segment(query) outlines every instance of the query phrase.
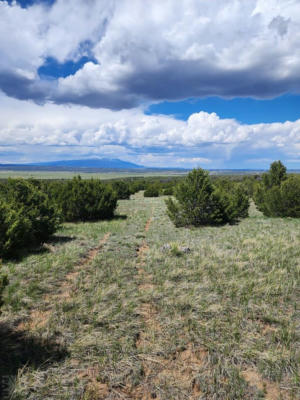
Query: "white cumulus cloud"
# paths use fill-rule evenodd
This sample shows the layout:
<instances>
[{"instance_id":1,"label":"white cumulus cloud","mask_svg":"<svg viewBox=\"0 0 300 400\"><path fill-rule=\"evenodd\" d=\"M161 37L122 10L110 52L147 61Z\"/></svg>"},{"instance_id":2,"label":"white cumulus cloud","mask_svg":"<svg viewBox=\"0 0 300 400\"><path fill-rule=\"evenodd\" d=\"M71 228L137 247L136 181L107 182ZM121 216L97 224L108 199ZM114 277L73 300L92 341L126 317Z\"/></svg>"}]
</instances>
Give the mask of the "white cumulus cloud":
<instances>
[{"instance_id":1,"label":"white cumulus cloud","mask_svg":"<svg viewBox=\"0 0 300 400\"><path fill-rule=\"evenodd\" d=\"M144 115L141 109L114 111L103 109L92 109L81 106L59 106L54 104L40 105L0 96L0 107L3 112L0 122L0 152L2 161L13 160L19 162L25 159L29 161L49 159L103 156L117 157L151 166L193 166L204 164L210 167L241 166L256 168L266 166L267 162L258 160L274 159L293 160L290 166L300 167L300 121L280 123L245 125L233 119L222 119L214 113L199 112L191 115L187 121L181 121L168 116L156 115Z\"/></svg>"}]
</instances>

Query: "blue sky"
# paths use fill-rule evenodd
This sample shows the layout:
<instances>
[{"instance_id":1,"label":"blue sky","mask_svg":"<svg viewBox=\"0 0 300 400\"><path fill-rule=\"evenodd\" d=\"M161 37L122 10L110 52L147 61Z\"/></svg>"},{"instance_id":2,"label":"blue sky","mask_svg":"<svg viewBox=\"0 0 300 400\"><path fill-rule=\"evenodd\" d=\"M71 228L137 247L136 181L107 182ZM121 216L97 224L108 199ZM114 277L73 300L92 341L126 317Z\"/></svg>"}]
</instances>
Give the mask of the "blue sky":
<instances>
[{"instance_id":1,"label":"blue sky","mask_svg":"<svg viewBox=\"0 0 300 400\"><path fill-rule=\"evenodd\" d=\"M175 118L187 120L191 114L203 111L210 113L215 112L222 118L234 118L244 124L270 123L274 122L297 121L300 117L300 96L287 94L271 99L265 99L261 100L253 98L240 98L226 99L219 97L209 97L201 99L188 99L177 102L164 102L150 105L146 112L148 114L159 114L174 115Z\"/></svg>"},{"instance_id":2,"label":"blue sky","mask_svg":"<svg viewBox=\"0 0 300 400\"><path fill-rule=\"evenodd\" d=\"M158 0L125 0L121 2L113 0L36 0L0 1L0 162L31 162L60 159L102 157L119 158L148 166L165 167L244 168L266 168L274 159L280 159L290 168L300 168L300 55L298 50L300 41L300 3L296 0L249 0L245 2L233 0L187 0L162 2Z\"/></svg>"},{"instance_id":3,"label":"blue sky","mask_svg":"<svg viewBox=\"0 0 300 400\"><path fill-rule=\"evenodd\" d=\"M37 4L41 4L48 5L50 6L54 4L56 0L15 0L15 3L17 3L20 7L25 8L27 8L33 5ZM4 2L5 1L9 4L11 5L14 1L14 0L0 0Z\"/></svg>"},{"instance_id":4,"label":"blue sky","mask_svg":"<svg viewBox=\"0 0 300 400\"><path fill-rule=\"evenodd\" d=\"M41 79L50 79L48 80L56 79L62 77L66 77L70 75L73 75L84 66L84 64L90 61L95 62L90 57L86 56L82 56L77 60L67 60L66 62L60 63L53 57L47 57L42 65L37 70L38 74Z\"/></svg>"}]
</instances>

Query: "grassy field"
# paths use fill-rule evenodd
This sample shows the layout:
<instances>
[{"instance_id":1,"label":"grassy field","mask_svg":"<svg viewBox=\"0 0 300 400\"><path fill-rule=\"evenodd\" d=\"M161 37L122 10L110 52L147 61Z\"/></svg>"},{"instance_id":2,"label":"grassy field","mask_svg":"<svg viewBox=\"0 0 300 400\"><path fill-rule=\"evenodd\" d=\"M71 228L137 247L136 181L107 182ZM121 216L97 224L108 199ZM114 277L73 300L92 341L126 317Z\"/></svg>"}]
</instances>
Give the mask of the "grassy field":
<instances>
[{"instance_id":1,"label":"grassy field","mask_svg":"<svg viewBox=\"0 0 300 400\"><path fill-rule=\"evenodd\" d=\"M196 229L175 228L167 218L163 198L143 198L140 192L127 201L119 201L118 217L113 220L96 223L65 224L59 233L42 249L13 262L5 262L2 267L9 275L10 283L5 293L5 301L0 319L0 374L3 382L11 383L11 399L79 399L86 400L109 399L213 399L298 399L300 395L299 368L299 319L300 220L265 218L252 207L250 217L237 225Z\"/></svg>"},{"instance_id":2,"label":"grassy field","mask_svg":"<svg viewBox=\"0 0 300 400\"><path fill-rule=\"evenodd\" d=\"M181 176L186 175L186 172L181 173L177 171L165 171L167 172L160 171L142 172L131 171L133 172L128 171L120 172L122 171L112 172L94 172L70 171L28 171L24 170L20 171L14 170L0 170L0 179L15 178L23 178L27 179L31 178L40 179L71 179L75 176L79 175L84 179L88 179L95 178L103 180L110 179L128 178L135 177L158 177Z\"/></svg>"}]
</instances>

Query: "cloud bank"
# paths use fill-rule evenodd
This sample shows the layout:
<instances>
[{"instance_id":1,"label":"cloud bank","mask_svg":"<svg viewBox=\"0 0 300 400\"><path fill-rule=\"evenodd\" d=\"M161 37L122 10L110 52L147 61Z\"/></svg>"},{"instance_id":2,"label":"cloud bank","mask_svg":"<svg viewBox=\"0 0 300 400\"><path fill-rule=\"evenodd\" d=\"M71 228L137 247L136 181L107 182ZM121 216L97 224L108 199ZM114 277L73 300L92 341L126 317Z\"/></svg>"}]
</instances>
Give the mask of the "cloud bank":
<instances>
[{"instance_id":1,"label":"cloud bank","mask_svg":"<svg viewBox=\"0 0 300 400\"><path fill-rule=\"evenodd\" d=\"M257 98L273 97L287 92L300 93L300 54L298 50L300 39L300 4L298 0L249 0L245 1L227 0L180 0L121 0L58 0L52 5L38 3L23 9L16 3L0 2L0 88L7 96L39 103L52 102L58 104L75 104L96 108L105 108L113 110L130 109L146 102L183 99L188 97L221 96L225 97L250 96ZM76 62L82 57L87 57L87 62L74 74L57 79L41 77L38 72L50 56L62 65L69 60Z\"/></svg>"},{"instance_id":2,"label":"cloud bank","mask_svg":"<svg viewBox=\"0 0 300 400\"><path fill-rule=\"evenodd\" d=\"M222 119L214 113L199 112L191 115L187 121L180 121L168 116L156 115L144 115L141 109L114 111L103 109L93 109L81 106L61 106L50 104L44 106L0 96L0 107L3 113L0 123L0 150L1 160L7 162L24 162L98 156L118 157L130 161L137 162L146 166L187 167L203 166L207 168L265 168L274 159L283 159L290 168L300 167L300 121L268 124L243 125L234 119Z\"/></svg>"}]
</instances>

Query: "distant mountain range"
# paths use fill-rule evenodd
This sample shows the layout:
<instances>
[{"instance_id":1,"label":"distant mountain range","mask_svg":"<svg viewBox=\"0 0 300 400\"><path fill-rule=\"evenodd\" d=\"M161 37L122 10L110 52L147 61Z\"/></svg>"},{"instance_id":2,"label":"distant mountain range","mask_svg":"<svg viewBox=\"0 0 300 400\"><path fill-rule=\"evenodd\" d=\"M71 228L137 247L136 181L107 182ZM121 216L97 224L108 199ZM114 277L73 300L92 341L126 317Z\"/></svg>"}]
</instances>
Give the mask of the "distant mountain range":
<instances>
[{"instance_id":1,"label":"distant mountain range","mask_svg":"<svg viewBox=\"0 0 300 400\"><path fill-rule=\"evenodd\" d=\"M52 162L45 162L35 163L29 164L34 166L55 167L79 168L101 168L101 169L105 168L128 169L133 169L146 168L142 166L134 163L124 161L119 159L101 158L96 158L94 159L67 160L54 161Z\"/></svg>"},{"instance_id":2,"label":"distant mountain range","mask_svg":"<svg viewBox=\"0 0 300 400\"><path fill-rule=\"evenodd\" d=\"M118 159L104 158L96 158L92 159L64 160L45 162L21 164L0 164L0 170L32 171L61 171L96 172L109 172L118 171L122 172L129 171L134 171L143 173L148 172L169 172L187 173L190 169L168 167L170 168L147 167ZM266 170L262 169L209 169L211 175L243 174L249 174L260 173ZM299 170L287 170L291 173L299 173Z\"/></svg>"},{"instance_id":3,"label":"distant mountain range","mask_svg":"<svg viewBox=\"0 0 300 400\"><path fill-rule=\"evenodd\" d=\"M22 164L0 164L0 168L5 169L3 168L24 169L28 168L32 169L35 168L39 169L40 168L44 169L48 168L53 169L113 169L142 169L146 167L137 164L125 161L119 159L101 158L96 158L94 159L66 160L62 160L49 162L45 162Z\"/></svg>"}]
</instances>

